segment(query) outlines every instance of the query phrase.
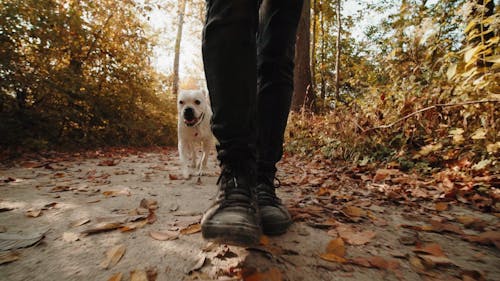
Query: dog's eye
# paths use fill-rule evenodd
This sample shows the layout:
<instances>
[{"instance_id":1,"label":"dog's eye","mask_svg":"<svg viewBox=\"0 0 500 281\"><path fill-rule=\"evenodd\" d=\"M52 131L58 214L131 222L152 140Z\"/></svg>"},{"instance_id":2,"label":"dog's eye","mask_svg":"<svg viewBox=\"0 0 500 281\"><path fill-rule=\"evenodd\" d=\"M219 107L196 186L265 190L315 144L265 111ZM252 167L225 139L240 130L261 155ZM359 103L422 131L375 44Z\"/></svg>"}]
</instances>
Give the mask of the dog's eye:
<instances>
[{"instance_id":1,"label":"dog's eye","mask_svg":"<svg viewBox=\"0 0 500 281\"><path fill-rule=\"evenodd\" d=\"M180 105L184 104L184 101L180 100L182 101L179 101L179 104L182 104Z\"/></svg>"},{"instance_id":2,"label":"dog's eye","mask_svg":"<svg viewBox=\"0 0 500 281\"><path fill-rule=\"evenodd\" d=\"M195 100L195 104L198 105L202 104L201 103L201 101L199 100Z\"/></svg>"}]
</instances>

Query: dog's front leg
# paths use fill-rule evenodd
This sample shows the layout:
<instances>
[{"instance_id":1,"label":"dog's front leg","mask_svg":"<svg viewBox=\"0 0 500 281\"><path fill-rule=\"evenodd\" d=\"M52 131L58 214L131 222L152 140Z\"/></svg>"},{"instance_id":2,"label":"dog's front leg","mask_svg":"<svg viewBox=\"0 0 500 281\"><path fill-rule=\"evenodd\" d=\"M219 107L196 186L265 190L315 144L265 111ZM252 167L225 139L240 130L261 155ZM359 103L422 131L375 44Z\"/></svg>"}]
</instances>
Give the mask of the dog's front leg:
<instances>
[{"instance_id":1,"label":"dog's front leg","mask_svg":"<svg viewBox=\"0 0 500 281\"><path fill-rule=\"evenodd\" d=\"M203 149L202 154L199 164L199 166L198 175L201 176L206 169L207 164L208 156L210 152L211 144L209 141L204 141L203 144L202 151Z\"/></svg>"},{"instance_id":2,"label":"dog's front leg","mask_svg":"<svg viewBox=\"0 0 500 281\"><path fill-rule=\"evenodd\" d=\"M182 169L182 174L184 178L185 179L189 179L190 175L189 170L189 147L185 147L189 145L184 144L179 138L178 145L178 149L181 163Z\"/></svg>"}]
</instances>

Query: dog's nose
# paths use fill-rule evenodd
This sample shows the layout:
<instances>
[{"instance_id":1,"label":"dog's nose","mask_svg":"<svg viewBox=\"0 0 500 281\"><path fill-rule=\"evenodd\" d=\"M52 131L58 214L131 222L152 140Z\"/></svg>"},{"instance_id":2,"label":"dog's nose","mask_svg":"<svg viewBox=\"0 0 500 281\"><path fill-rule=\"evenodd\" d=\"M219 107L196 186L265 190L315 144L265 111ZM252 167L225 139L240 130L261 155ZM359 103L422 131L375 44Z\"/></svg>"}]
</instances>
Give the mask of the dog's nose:
<instances>
[{"instance_id":1,"label":"dog's nose","mask_svg":"<svg viewBox=\"0 0 500 281\"><path fill-rule=\"evenodd\" d=\"M189 107L187 107L184 111L184 119L188 121L195 119L195 116L193 108Z\"/></svg>"}]
</instances>

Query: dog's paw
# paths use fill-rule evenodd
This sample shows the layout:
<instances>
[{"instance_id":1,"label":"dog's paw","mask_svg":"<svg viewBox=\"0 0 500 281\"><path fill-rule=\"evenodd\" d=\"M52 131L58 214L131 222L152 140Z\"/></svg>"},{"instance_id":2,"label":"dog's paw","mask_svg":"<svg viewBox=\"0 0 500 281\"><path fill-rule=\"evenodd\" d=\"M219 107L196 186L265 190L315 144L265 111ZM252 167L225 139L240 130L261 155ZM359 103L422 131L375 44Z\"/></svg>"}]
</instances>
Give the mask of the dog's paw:
<instances>
[{"instance_id":1,"label":"dog's paw","mask_svg":"<svg viewBox=\"0 0 500 281\"><path fill-rule=\"evenodd\" d=\"M185 169L186 170L183 170L182 174L183 178L187 180L188 179L190 178L190 174L189 170Z\"/></svg>"}]
</instances>

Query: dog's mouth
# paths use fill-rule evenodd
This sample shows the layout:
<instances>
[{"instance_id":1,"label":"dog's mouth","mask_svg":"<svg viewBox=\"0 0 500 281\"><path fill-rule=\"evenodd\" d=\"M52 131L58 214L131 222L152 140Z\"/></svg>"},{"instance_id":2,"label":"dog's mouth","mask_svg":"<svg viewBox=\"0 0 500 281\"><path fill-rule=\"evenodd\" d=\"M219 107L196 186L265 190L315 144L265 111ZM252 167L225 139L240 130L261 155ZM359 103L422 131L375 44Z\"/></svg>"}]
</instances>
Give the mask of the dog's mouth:
<instances>
[{"instance_id":1,"label":"dog's mouth","mask_svg":"<svg viewBox=\"0 0 500 281\"><path fill-rule=\"evenodd\" d=\"M187 126L192 127L198 125L202 121L204 117L204 113L203 113L198 117L193 117L189 119L184 118L184 122Z\"/></svg>"}]
</instances>

